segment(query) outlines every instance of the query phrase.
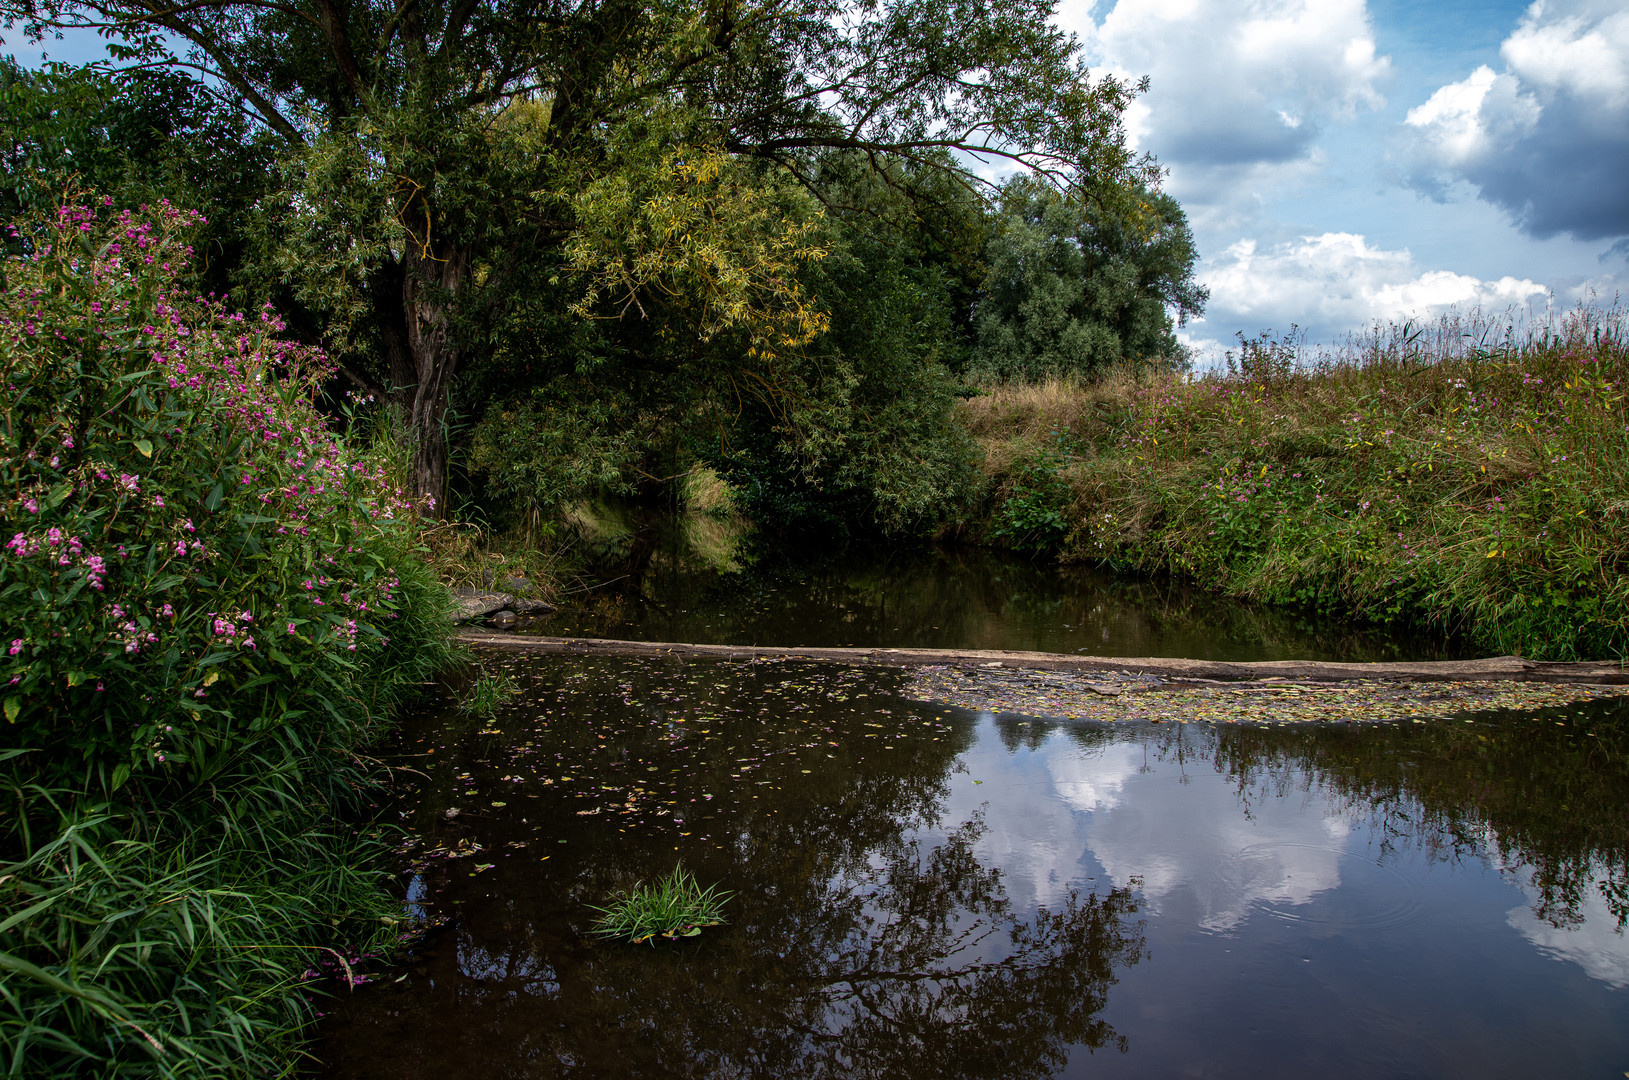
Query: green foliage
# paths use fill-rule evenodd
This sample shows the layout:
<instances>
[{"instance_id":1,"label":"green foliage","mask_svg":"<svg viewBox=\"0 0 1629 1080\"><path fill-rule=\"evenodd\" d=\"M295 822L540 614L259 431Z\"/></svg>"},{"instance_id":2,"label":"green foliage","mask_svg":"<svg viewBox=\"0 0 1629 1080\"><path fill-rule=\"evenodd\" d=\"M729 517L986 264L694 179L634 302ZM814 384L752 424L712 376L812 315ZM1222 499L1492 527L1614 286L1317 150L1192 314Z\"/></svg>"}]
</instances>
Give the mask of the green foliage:
<instances>
[{"instance_id":1,"label":"green foliage","mask_svg":"<svg viewBox=\"0 0 1629 1080\"><path fill-rule=\"evenodd\" d=\"M1424 622L1460 634L1490 650L1561 660L1629 656L1629 405L1629 340L1623 312L1581 308L1553 328L1500 342L1484 329L1446 320L1429 341L1413 326L1355 342L1346 353L1293 365L1294 344L1269 338L1247 344L1243 368L1190 381L1179 377L1108 381L1060 393L1048 416L1071 430L1080 458L1063 471L1070 489L1068 557L1101 559L1122 567L1177 573L1233 595L1354 613L1385 622ZM964 413L992 457L1016 487L1026 465L1010 447L1034 436L1002 420L1027 391L1014 387L968 403Z\"/></svg>"},{"instance_id":2,"label":"green foliage","mask_svg":"<svg viewBox=\"0 0 1629 1080\"><path fill-rule=\"evenodd\" d=\"M275 337L283 324L268 312L250 320L179 292L177 278L190 254L183 236L196 217L164 206L154 220L71 207L27 227L38 254L9 262L0 310L0 368L11 390L2 415L5 557L0 570L9 646L0 661L5 711L16 744L37 749L61 782L93 781L111 792L129 779L184 770L197 782L257 743L282 744L291 755L315 746L355 744L365 712L388 705L388 694L367 672L402 662L395 624L413 602L398 568L409 560L408 505L380 489L378 466L351 460L311 404L321 357Z\"/></svg>"},{"instance_id":3,"label":"green foliage","mask_svg":"<svg viewBox=\"0 0 1629 1080\"><path fill-rule=\"evenodd\" d=\"M592 493L626 493L633 488L629 478L647 450L639 427L619 422L627 411L612 393L587 394L575 400L549 400L554 396L537 390L526 397L493 405L474 430L468 462L487 519L499 524L523 524L535 529L558 518L566 507Z\"/></svg>"},{"instance_id":4,"label":"green foliage","mask_svg":"<svg viewBox=\"0 0 1629 1080\"><path fill-rule=\"evenodd\" d=\"M1071 458L1066 437L1054 432L1052 444L1023 455L1013 468L1007 494L986 534L989 539L1002 543L1016 551L1037 554L1053 554L1060 548L1069 529L1066 513L1072 492L1062 473Z\"/></svg>"},{"instance_id":5,"label":"green foliage","mask_svg":"<svg viewBox=\"0 0 1629 1080\"><path fill-rule=\"evenodd\" d=\"M139 0L58 0L10 8L28 34L90 24L104 27L126 57L175 72L208 71L208 91L240 108L282 153L281 190L258 199L246 225L256 265L239 279L258 295L297 299L300 323L331 345L356 380L385 397L414 444L413 491L442 499L449 466L449 415L483 413L487 399L453 402L459 373L478 368L470 387L502 386L505 408L518 391L587 375L632 390L664 438L693 421L698 396L717 413L725 399L763 392L782 413L793 403L802 348L827 324L828 302L809 288L809 270L823 252L817 206L832 203L826 164L837 158L894 186L903 172L938 177L899 185L925 215L936 212L935 187L976 184L960 151L1012 159L1061 187L1101 193L1157 178L1158 169L1128 147L1120 118L1141 87L1086 71L1072 37L1051 23L1051 5L1030 0L893 0L852 10L819 3L510 4L489 0L402 10L382 0L338 6L319 0L263 8L216 0L160 11ZM175 47L197 50L183 65Z\"/></svg>"},{"instance_id":6,"label":"green foliage","mask_svg":"<svg viewBox=\"0 0 1629 1080\"><path fill-rule=\"evenodd\" d=\"M929 530L950 518L971 499L976 486L973 449L952 420L962 386L950 371L961 342L955 321L958 280L954 266L956 234L977 234L982 208L958 189L929 192L948 201L931 227L895 189L861 172L832 178L835 203L827 257L808 271L811 293L824 299L831 328L796 356L784 358L778 383L765 381L724 406L732 411L714 448L700 449L723 471L755 519L778 524L801 523L894 533ZM929 185L936 177L903 171L892 178L901 185Z\"/></svg>"},{"instance_id":7,"label":"green foliage","mask_svg":"<svg viewBox=\"0 0 1629 1080\"><path fill-rule=\"evenodd\" d=\"M0 1044L10 1075L45 1078L81 1076L230 1077L281 1074L298 1055L304 1029L315 1017L313 977L328 971L355 979L364 954L385 950L396 936L399 910L382 886L385 846L377 836L318 821L305 804L319 793L297 773L267 761L266 770L218 777L217 797L144 812L82 797L76 792L0 782L0 798L24 812L7 816L0 834L0 908L10 916L4 951L0 951ZM367 786L363 772L351 767L332 777Z\"/></svg>"},{"instance_id":8,"label":"green foliage","mask_svg":"<svg viewBox=\"0 0 1629 1080\"><path fill-rule=\"evenodd\" d=\"M192 79L176 71L145 68L114 69L103 63L74 67L53 62L40 70L23 69L10 57L0 57L0 220L8 220L25 211L50 208L69 187L90 188L109 194L117 206L130 208L168 196L186 205L209 205L211 222L193 230L201 251L192 270L209 290L223 291L243 260L244 233L268 184L272 156L265 139L255 136L244 116Z\"/></svg>"},{"instance_id":9,"label":"green foliage","mask_svg":"<svg viewBox=\"0 0 1629 1080\"><path fill-rule=\"evenodd\" d=\"M468 697L459 703L460 711L477 718L489 719L495 715L499 706L519 692L519 687L513 676L506 673L494 675L482 670L477 676Z\"/></svg>"},{"instance_id":10,"label":"green foliage","mask_svg":"<svg viewBox=\"0 0 1629 1080\"><path fill-rule=\"evenodd\" d=\"M976 342L967 365L970 374L995 381L1094 376L1130 360L1182 366L1182 352L1173 334L1173 308L1176 326L1201 313L1209 292L1192 278L1197 252L1183 212L1171 196L1143 189L1103 201L1072 200L1027 178L1017 178L1003 190L1000 227L991 235L986 252L988 271L975 314Z\"/></svg>"},{"instance_id":11,"label":"green foliage","mask_svg":"<svg viewBox=\"0 0 1629 1080\"><path fill-rule=\"evenodd\" d=\"M8 260L0 303L0 369L9 391L0 416L6 545L0 557L0 689L10 746L0 776L9 810L0 833L0 909L8 914L0 975L0 1051L15 1075L255 1076L286 1069L311 1010L299 984L321 955L343 959L380 944L391 905L372 868L382 844L340 823L364 804L372 780L356 749L382 732L391 709L447 657L448 596L414 553L409 506L380 483L380 466L357 458L326 426L311 399L324 369L321 356L278 338L282 323L268 310L247 319L182 288L195 216L162 205L149 219L103 206L70 206L17 224L33 254Z\"/></svg>"},{"instance_id":12,"label":"green foliage","mask_svg":"<svg viewBox=\"0 0 1629 1080\"><path fill-rule=\"evenodd\" d=\"M653 941L658 936L668 939L698 936L704 927L719 925L724 922L722 908L732 894L718 892L716 885L702 889L693 876L677 864L671 874L649 886L640 881L626 892L613 898L606 907L590 906L601 915L595 922L594 932L602 936L626 939L635 944Z\"/></svg>"}]
</instances>

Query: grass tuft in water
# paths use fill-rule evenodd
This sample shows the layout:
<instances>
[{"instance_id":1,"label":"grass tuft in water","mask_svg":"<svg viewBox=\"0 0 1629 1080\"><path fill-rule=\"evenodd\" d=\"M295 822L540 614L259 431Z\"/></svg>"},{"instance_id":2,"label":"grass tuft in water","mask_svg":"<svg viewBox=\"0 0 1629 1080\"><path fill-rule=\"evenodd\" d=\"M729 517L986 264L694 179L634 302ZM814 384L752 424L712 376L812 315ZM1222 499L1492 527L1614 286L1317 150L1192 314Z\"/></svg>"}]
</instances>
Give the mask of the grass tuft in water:
<instances>
[{"instance_id":1,"label":"grass tuft in water","mask_svg":"<svg viewBox=\"0 0 1629 1080\"><path fill-rule=\"evenodd\" d=\"M486 719L491 718L502 703L519 692L517 681L508 674L490 674L483 671L477 677L469 697L460 703L459 709L468 715Z\"/></svg>"},{"instance_id":2,"label":"grass tuft in water","mask_svg":"<svg viewBox=\"0 0 1629 1080\"><path fill-rule=\"evenodd\" d=\"M669 939L697 936L704 927L723 924L722 907L732 894L717 892L717 886L700 887L693 876L684 871L681 864L676 866L671 874L651 885L638 882L624 894L616 896L607 907L590 906L600 914L593 931L601 936L627 939L633 943L652 942L657 935Z\"/></svg>"}]
</instances>

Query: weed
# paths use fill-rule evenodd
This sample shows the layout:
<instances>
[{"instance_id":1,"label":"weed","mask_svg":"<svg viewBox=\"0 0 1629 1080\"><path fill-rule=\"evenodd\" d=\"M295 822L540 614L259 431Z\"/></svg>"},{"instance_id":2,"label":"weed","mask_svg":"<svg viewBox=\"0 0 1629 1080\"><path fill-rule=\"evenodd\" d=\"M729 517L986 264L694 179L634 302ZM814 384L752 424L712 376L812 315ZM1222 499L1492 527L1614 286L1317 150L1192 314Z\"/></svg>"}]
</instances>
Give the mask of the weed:
<instances>
[{"instance_id":1,"label":"weed","mask_svg":"<svg viewBox=\"0 0 1629 1080\"><path fill-rule=\"evenodd\" d=\"M1129 569L1180 574L1224 593L1261 601L1309 605L1387 622L1422 623L1460 634L1490 650L1559 659L1621 657L1629 654L1629 311L1580 308L1556 322L1523 330L1510 321L1447 317L1435 324L1378 327L1333 352L1316 352L1292 336L1243 339L1233 368L1195 378L1112 376L1093 384L999 387L963 405L961 416L983 450L992 488L1008 495L989 509L986 536L1038 547L1047 534L1061 539L1063 558L1098 560ZM1033 449L1066 423L1072 455L1066 468Z\"/></svg>"},{"instance_id":2,"label":"weed","mask_svg":"<svg viewBox=\"0 0 1629 1080\"><path fill-rule=\"evenodd\" d=\"M594 933L608 937L626 939L635 944L650 941L659 936L669 939L697 936L704 927L723 924L722 908L732 894L718 892L716 885L703 888L678 864L669 876L649 886L639 881L627 892L615 897L606 907L590 907L601 915L595 922Z\"/></svg>"},{"instance_id":3,"label":"weed","mask_svg":"<svg viewBox=\"0 0 1629 1080\"><path fill-rule=\"evenodd\" d=\"M338 437L313 402L327 361L279 337L283 325L269 309L250 319L185 292L186 236L198 219L163 204L148 218L80 205L20 221L32 254L6 260L0 303L0 368L8 388L0 424L0 614L0 703L8 743L0 762L0 1057L9 1076L289 1076L314 1011L309 997L325 956L343 966L387 944L398 907L383 886L385 843L363 819L379 777L358 751L386 731L392 710L447 658L448 597L415 551L414 507L385 484L383 467Z\"/></svg>"},{"instance_id":4,"label":"weed","mask_svg":"<svg viewBox=\"0 0 1629 1080\"><path fill-rule=\"evenodd\" d=\"M483 671L477 677L469 696L460 703L459 709L467 715L484 719L492 717L503 702L519 692L518 685L512 676L506 673L494 675Z\"/></svg>"},{"instance_id":5,"label":"weed","mask_svg":"<svg viewBox=\"0 0 1629 1080\"><path fill-rule=\"evenodd\" d=\"M1070 460L1066 436L1054 432L1050 445L1026 455L1015 468L1008 496L1003 502L987 535L990 539L1003 542L1015 551L1048 555L1061 547L1068 529L1065 511L1071 493L1062 473Z\"/></svg>"}]
</instances>

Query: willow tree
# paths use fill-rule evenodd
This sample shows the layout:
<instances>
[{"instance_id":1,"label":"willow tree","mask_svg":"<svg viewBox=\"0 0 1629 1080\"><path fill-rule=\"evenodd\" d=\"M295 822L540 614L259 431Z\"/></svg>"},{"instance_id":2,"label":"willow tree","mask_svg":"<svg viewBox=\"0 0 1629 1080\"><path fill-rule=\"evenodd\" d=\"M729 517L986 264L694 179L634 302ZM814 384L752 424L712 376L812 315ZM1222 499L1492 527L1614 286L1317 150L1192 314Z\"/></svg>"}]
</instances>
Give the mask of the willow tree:
<instances>
[{"instance_id":1,"label":"willow tree","mask_svg":"<svg viewBox=\"0 0 1629 1080\"><path fill-rule=\"evenodd\" d=\"M980 159L1013 161L1059 187L1112 191L1151 177L1153 166L1127 149L1120 117L1139 87L1087 73L1072 37L1051 26L1047 0L503 0L0 0L0 9L34 35L90 27L117 41L122 59L188 72L280 141L293 171L284 216L266 228L285 282L321 313L354 380L380 386L415 439L414 482L421 494L441 495L446 479L445 417L451 380L528 281L575 281L582 314L629 317L672 310L700 332L746 327L763 364L822 329L819 313L786 269L819 256L818 242L799 222L739 209L741 169L772 170L819 200L822 156L856 154L880 172L906 165L945 170L975 185Z\"/></svg>"}]
</instances>

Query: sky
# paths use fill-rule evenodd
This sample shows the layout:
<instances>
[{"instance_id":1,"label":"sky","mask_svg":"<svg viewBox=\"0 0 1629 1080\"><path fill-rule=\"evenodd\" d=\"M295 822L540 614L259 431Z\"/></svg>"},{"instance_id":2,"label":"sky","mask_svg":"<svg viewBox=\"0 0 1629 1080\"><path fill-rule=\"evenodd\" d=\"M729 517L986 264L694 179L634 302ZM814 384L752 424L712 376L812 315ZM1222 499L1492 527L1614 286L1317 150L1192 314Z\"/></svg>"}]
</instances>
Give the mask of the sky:
<instances>
[{"instance_id":1,"label":"sky","mask_svg":"<svg viewBox=\"0 0 1629 1080\"><path fill-rule=\"evenodd\" d=\"M1186 209L1201 254L1196 274L1212 293L1204 316L1181 331L1203 364L1217 359L1238 333L1283 332L1297 324L1311 342L1335 343L1377 321L1426 320L1446 311L1537 314L1629 294L1629 8L1620 0L1177 0L1060 0L1055 21L1077 36L1094 71L1152 82L1127 117L1131 139L1169 168L1165 187ZM96 40L47 43L52 58L80 62L103 55ZM4 46L26 62L39 52L10 34Z\"/></svg>"},{"instance_id":2,"label":"sky","mask_svg":"<svg viewBox=\"0 0 1629 1080\"><path fill-rule=\"evenodd\" d=\"M1629 284L1629 8L1620 0L1545 0L1530 4L1485 0L1062 0L1055 19L1078 37L1095 70L1152 82L1127 118L1131 138L1170 169L1165 185L1187 211L1201 256L1196 275L1212 290L1205 317L1186 328L1185 338L1212 359L1240 333L1284 332L1295 323L1315 342L1334 343L1376 321L1428 320L1448 310L1543 313L1591 299L1609 305Z\"/></svg>"}]
</instances>

